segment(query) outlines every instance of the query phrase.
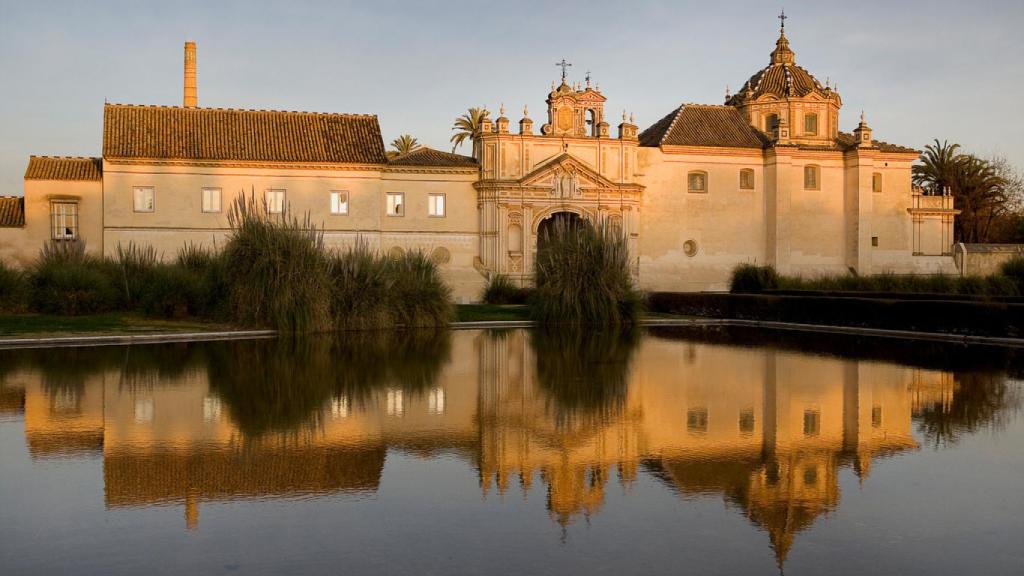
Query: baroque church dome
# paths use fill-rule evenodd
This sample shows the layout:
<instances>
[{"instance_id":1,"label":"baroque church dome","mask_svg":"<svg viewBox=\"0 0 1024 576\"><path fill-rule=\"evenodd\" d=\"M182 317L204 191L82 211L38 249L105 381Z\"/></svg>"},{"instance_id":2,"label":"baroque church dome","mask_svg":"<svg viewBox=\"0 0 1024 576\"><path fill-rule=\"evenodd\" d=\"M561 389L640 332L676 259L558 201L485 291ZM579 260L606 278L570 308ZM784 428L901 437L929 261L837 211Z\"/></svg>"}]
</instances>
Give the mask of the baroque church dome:
<instances>
[{"instance_id":1,"label":"baroque church dome","mask_svg":"<svg viewBox=\"0 0 1024 576\"><path fill-rule=\"evenodd\" d=\"M811 74L803 68L795 64L795 53L791 50L783 29L772 54L770 64L757 72L746 81L740 91L728 99L727 105L741 105L756 100L765 95L770 95L780 98L801 98L813 93L817 93L826 99L832 91L824 86Z\"/></svg>"}]
</instances>

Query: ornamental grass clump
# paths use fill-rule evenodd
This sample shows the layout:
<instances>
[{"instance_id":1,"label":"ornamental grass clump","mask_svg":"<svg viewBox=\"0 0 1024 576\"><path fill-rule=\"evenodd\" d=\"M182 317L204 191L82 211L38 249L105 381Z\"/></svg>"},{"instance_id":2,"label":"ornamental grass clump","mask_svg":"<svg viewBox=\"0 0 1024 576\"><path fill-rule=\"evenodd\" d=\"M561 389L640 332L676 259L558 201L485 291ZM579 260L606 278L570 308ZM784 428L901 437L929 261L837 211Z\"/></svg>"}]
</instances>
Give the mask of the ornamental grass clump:
<instances>
[{"instance_id":1,"label":"ornamental grass clump","mask_svg":"<svg viewBox=\"0 0 1024 576\"><path fill-rule=\"evenodd\" d=\"M49 242L45 244L36 263L29 271L29 286L32 308L39 312L64 315L77 315L104 312L117 309L120 303L120 294L114 280L118 273L115 265L104 259L86 254L84 242L79 241Z\"/></svg>"},{"instance_id":2,"label":"ornamental grass clump","mask_svg":"<svg viewBox=\"0 0 1024 576\"><path fill-rule=\"evenodd\" d=\"M529 298L529 290L518 286L509 276L502 274L496 274L491 276L481 295L481 300L486 304L500 305L519 304L526 304Z\"/></svg>"},{"instance_id":3,"label":"ornamental grass clump","mask_svg":"<svg viewBox=\"0 0 1024 576\"><path fill-rule=\"evenodd\" d=\"M27 308L28 304L29 288L26 276L23 271L13 268L0 261L0 312L8 313L21 312Z\"/></svg>"},{"instance_id":4,"label":"ornamental grass clump","mask_svg":"<svg viewBox=\"0 0 1024 576\"><path fill-rule=\"evenodd\" d=\"M766 290L777 289L779 282L779 276L773 266L759 266L751 264L740 264L734 268L730 281L730 292L737 293L759 293Z\"/></svg>"},{"instance_id":5,"label":"ornamental grass clump","mask_svg":"<svg viewBox=\"0 0 1024 576\"><path fill-rule=\"evenodd\" d=\"M597 224L556 221L552 227L542 232L542 247L538 252L535 264L535 277L536 285L531 312L534 319L543 324L569 323L614 326L634 323L639 317L641 299L633 284L626 238L618 229L601 222Z\"/></svg>"},{"instance_id":6,"label":"ornamental grass clump","mask_svg":"<svg viewBox=\"0 0 1024 576\"><path fill-rule=\"evenodd\" d=\"M442 327L447 325L452 315L451 298L451 290L444 282L435 263L423 250L409 250L398 256L388 258L385 267L390 288L388 301L394 315L397 324L407 327Z\"/></svg>"},{"instance_id":7,"label":"ornamental grass clump","mask_svg":"<svg viewBox=\"0 0 1024 576\"><path fill-rule=\"evenodd\" d=\"M221 255L225 269L229 271L227 287L228 310L232 319L244 324L264 326L290 333L323 331L330 328L330 306L331 292L328 261L324 252L322 232L311 223L308 213L303 220L291 217L285 208L279 213L270 213L265 203L257 203L254 195L243 195L232 204L228 217L232 230Z\"/></svg>"},{"instance_id":8,"label":"ornamental grass clump","mask_svg":"<svg viewBox=\"0 0 1024 576\"><path fill-rule=\"evenodd\" d=\"M329 257L329 265L331 288L331 309L335 328L342 330L357 330L378 329L393 326L395 322L395 316L389 304L390 279L386 261L361 238L356 241L354 246L333 254Z\"/></svg>"}]
</instances>

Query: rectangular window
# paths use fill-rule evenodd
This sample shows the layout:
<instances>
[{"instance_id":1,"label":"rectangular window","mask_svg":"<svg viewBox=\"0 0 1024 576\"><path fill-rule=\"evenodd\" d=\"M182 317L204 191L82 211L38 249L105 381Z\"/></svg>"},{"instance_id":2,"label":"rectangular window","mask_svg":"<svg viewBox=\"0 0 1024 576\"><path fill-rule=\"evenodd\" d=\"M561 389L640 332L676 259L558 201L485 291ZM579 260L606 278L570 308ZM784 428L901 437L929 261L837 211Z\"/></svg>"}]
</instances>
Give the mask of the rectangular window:
<instances>
[{"instance_id":1,"label":"rectangular window","mask_svg":"<svg viewBox=\"0 0 1024 576\"><path fill-rule=\"evenodd\" d=\"M394 192L390 193L387 193L387 205L386 207L388 216L404 216L404 193L398 192Z\"/></svg>"},{"instance_id":2,"label":"rectangular window","mask_svg":"<svg viewBox=\"0 0 1024 576\"><path fill-rule=\"evenodd\" d=\"M349 211L349 197L347 191L332 191L330 194L330 210L331 214L340 215L346 215Z\"/></svg>"},{"instance_id":3,"label":"rectangular window","mask_svg":"<svg viewBox=\"0 0 1024 576\"><path fill-rule=\"evenodd\" d=\"M207 213L216 213L221 212L221 196L222 190L219 188L202 188L202 212Z\"/></svg>"},{"instance_id":4,"label":"rectangular window","mask_svg":"<svg viewBox=\"0 0 1024 576\"><path fill-rule=\"evenodd\" d=\"M688 410L687 415L687 429L691 432L706 432L708 427L708 413L706 408L698 408Z\"/></svg>"},{"instance_id":5,"label":"rectangular window","mask_svg":"<svg viewBox=\"0 0 1024 576\"><path fill-rule=\"evenodd\" d=\"M74 202L52 202L50 207L51 209L51 237L55 240L75 240L78 236L78 204Z\"/></svg>"},{"instance_id":6,"label":"rectangular window","mask_svg":"<svg viewBox=\"0 0 1024 576\"><path fill-rule=\"evenodd\" d=\"M816 410L804 410L803 427L804 436L817 436L820 432L820 412Z\"/></svg>"},{"instance_id":7,"label":"rectangular window","mask_svg":"<svg viewBox=\"0 0 1024 576\"><path fill-rule=\"evenodd\" d=\"M873 405L872 410L871 417L872 427L876 428L880 428L882 425L882 407L879 405Z\"/></svg>"},{"instance_id":8,"label":"rectangular window","mask_svg":"<svg viewBox=\"0 0 1024 576\"><path fill-rule=\"evenodd\" d=\"M871 243L873 247L878 247L879 243L879 239L876 235L871 238Z\"/></svg>"},{"instance_id":9,"label":"rectangular window","mask_svg":"<svg viewBox=\"0 0 1024 576\"><path fill-rule=\"evenodd\" d=\"M688 174L688 192L695 193L707 193L707 174L703 172L692 172Z\"/></svg>"},{"instance_id":10,"label":"rectangular window","mask_svg":"<svg viewBox=\"0 0 1024 576\"><path fill-rule=\"evenodd\" d=\"M882 177L882 173L873 173L872 180L872 191L878 193L882 192L883 186Z\"/></svg>"},{"instance_id":11,"label":"rectangular window","mask_svg":"<svg viewBox=\"0 0 1024 576\"><path fill-rule=\"evenodd\" d=\"M285 202L285 190L279 189L268 189L265 193L265 202L268 213L276 214L280 214L284 212Z\"/></svg>"},{"instance_id":12,"label":"rectangular window","mask_svg":"<svg viewBox=\"0 0 1024 576\"><path fill-rule=\"evenodd\" d=\"M740 189L754 189L754 171L750 169L742 169L740 172Z\"/></svg>"},{"instance_id":13,"label":"rectangular window","mask_svg":"<svg viewBox=\"0 0 1024 576\"><path fill-rule=\"evenodd\" d=\"M804 171L804 189L819 189L818 167L816 166L805 166Z\"/></svg>"},{"instance_id":14,"label":"rectangular window","mask_svg":"<svg viewBox=\"0 0 1024 576\"><path fill-rule=\"evenodd\" d=\"M804 117L804 130L805 134L810 135L816 135L818 131L818 118L816 114L806 114Z\"/></svg>"},{"instance_id":15,"label":"rectangular window","mask_svg":"<svg viewBox=\"0 0 1024 576\"><path fill-rule=\"evenodd\" d=\"M154 212L154 187L133 187L133 196L134 212Z\"/></svg>"},{"instance_id":16,"label":"rectangular window","mask_svg":"<svg viewBox=\"0 0 1024 576\"><path fill-rule=\"evenodd\" d=\"M430 216L439 217L445 216L445 194L429 194L428 199L428 212Z\"/></svg>"},{"instance_id":17,"label":"rectangular window","mask_svg":"<svg viewBox=\"0 0 1024 576\"><path fill-rule=\"evenodd\" d=\"M743 434L751 434L754 432L755 424L755 417L753 409L746 409L741 411L739 417L739 431Z\"/></svg>"}]
</instances>

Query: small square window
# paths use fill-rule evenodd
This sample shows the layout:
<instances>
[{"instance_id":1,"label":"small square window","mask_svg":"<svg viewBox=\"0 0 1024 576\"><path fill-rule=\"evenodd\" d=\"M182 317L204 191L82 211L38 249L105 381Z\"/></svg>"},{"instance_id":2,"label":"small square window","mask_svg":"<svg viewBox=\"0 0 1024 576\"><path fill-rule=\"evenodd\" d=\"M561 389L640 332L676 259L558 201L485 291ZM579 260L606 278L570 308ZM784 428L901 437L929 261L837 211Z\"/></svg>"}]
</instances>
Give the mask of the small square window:
<instances>
[{"instance_id":1,"label":"small square window","mask_svg":"<svg viewBox=\"0 0 1024 576\"><path fill-rule=\"evenodd\" d=\"M883 188L883 181L881 173L873 173L872 180L872 188L873 192L878 193L882 192Z\"/></svg>"},{"instance_id":2,"label":"small square window","mask_svg":"<svg viewBox=\"0 0 1024 576\"><path fill-rule=\"evenodd\" d=\"M872 238L871 236L871 243L873 247L878 247L879 245L879 239L877 236L873 236Z\"/></svg>"},{"instance_id":3,"label":"small square window","mask_svg":"<svg viewBox=\"0 0 1024 576\"><path fill-rule=\"evenodd\" d=\"M740 188L749 190L754 188L754 171L751 169L742 169L740 172Z\"/></svg>"},{"instance_id":4,"label":"small square window","mask_svg":"<svg viewBox=\"0 0 1024 576\"><path fill-rule=\"evenodd\" d=\"M395 216L397 217L404 216L404 193L398 192L387 193L387 199L386 212L388 216Z\"/></svg>"},{"instance_id":5,"label":"small square window","mask_svg":"<svg viewBox=\"0 0 1024 576\"><path fill-rule=\"evenodd\" d=\"M202 188L202 212L207 213L214 213L221 212L221 198L222 190L219 188Z\"/></svg>"},{"instance_id":6,"label":"small square window","mask_svg":"<svg viewBox=\"0 0 1024 576\"><path fill-rule=\"evenodd\" d=\"M75 240L78 236L78 204L74 202L52 202L50 206L51 210L51 236L53 240Z\"/></svg>"},{"instance_id":7,"label":"small square window","mask_svg":"<svg viewBox=\"0 0 1024 576\"><path fill-rule=\"evenodd\" d=\"M265 193L265 201L267 212L274 214L280 214L284 212L285 204L285 190L281 189L268 189Z\"/></svg>"},{"instance_id":8,"label":"small square window","mask_svg":"<svg viewBox=\"0 0 1024 576\"><path fill-rule=\"evenodd\" d=\"M154 187L133 187L133 206L135 212L154 212Z\"/></svg>"},{"instance_id":9,"label":"small square window","mask_svg":"<svg viewBox=\"0 0 1024 576\"><path fill-rule=\"evenodd\" d=\"M331 214L340 215L346 215L349 211L349 196L347 191L332 191L330 194L330 210Z\"/></svg>"},{"instance_id":10,"label":"small square window","mask_svg":"<svg viewBox=\"0 0 1024 576\"><path fill-rule=\"evenodd\" d=\"M695 193L707 193L707 174L703 172L692 172L688 174L688 192Z\"/></svg>"},{"instance_id":11,"label":"small square window","mask_svg":"<svg viewBox=\"0 0 1024 576\"><path fill-rule=\"evenodd\" d=\"M430 216L437 217L445 217L445 194L429 194L428 199L428 212Z\"/></svg>"}]
</instances>

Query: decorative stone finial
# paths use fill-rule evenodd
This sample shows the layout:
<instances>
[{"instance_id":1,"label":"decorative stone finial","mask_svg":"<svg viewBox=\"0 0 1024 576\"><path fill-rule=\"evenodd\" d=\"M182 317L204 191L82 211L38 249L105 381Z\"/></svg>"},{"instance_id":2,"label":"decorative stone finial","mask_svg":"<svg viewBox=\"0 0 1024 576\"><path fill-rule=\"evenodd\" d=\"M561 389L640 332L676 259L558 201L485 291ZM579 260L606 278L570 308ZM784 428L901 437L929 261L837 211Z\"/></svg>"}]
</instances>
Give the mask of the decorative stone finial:
<instances>
[{"instance_id":1,"label":"decorative stone finial","mask_svg":"<svg viewBox=\"0 0 1024 576\"><path fill-rule=\"evenodd\" d=\"M634 124L634 117L633 112L630 112L629 119L630 124Z\"/></svg>"},{"instance_id":2,"label":"decorative stone finial","mask_svg":"<svg viewBox=\"0 0 1024 576\"><path fill-rule=\"evenodd\" d=\"M623 109L622 114L622 121L624 124L627 120L627 113L625 109Z\"/></svg>"},{"instance_id":3,"label":"decorative stone finial","mask_svg":"<svg viewBox=\"0 0 1024 576\"><path fill-rule=\"evenodd\" d=\"M591 84L591 73L588 69L585 76L586 86L588 88L589 88Z\"/></svg>"},{"instance_id":4,"label":"decorative stone finial","mask_svg":"<svg viewBox=\"0 0 1024 576\"><path fill-rule=\"evenodd\" d=\"M503 102L500 105L499 110L499 114L500 116L504 116L505 114L505 108Z\"/></svg>"},{"instance_id":5,"label":"decorative stone finial","mask_svg":"<svg viewBox=\"0 0 1024 576\"><path fill-rule=\"evenodd\" d=\"M524 117L528 117L529 115L528 111L528 107L525 105L524 104L523 111L523 115Z\"/></svg>"}]
</instances>

